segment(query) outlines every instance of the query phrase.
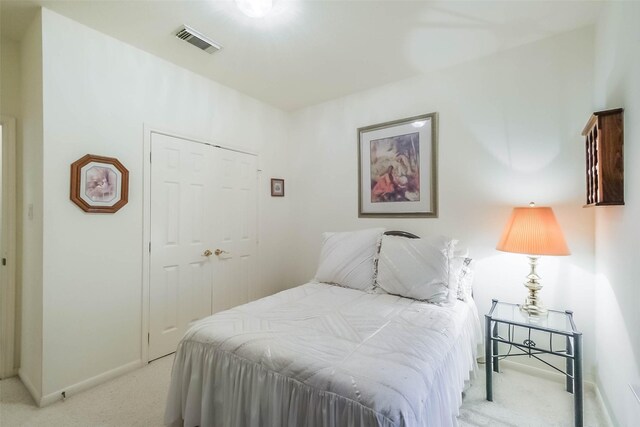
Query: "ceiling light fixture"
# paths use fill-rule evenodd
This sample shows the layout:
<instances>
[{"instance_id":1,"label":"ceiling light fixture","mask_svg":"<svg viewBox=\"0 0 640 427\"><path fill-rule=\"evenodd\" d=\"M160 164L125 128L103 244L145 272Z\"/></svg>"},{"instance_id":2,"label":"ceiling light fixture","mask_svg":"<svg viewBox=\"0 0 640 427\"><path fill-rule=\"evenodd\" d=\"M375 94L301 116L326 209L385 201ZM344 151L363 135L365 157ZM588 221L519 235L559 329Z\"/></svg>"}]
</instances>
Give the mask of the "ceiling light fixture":
<instances>
[{"instance_id":1,"label":"ceiling light fixture","mask_svg":"<svg viewBox=\"0 0 640 427\"><path fill-rule=\"evenodd\" d=\"M241 12L250 17L255 18L259 18L263 17L270 12L273 6L273 0L235 0L237 5Z\"/></svg>"}]
</instances>

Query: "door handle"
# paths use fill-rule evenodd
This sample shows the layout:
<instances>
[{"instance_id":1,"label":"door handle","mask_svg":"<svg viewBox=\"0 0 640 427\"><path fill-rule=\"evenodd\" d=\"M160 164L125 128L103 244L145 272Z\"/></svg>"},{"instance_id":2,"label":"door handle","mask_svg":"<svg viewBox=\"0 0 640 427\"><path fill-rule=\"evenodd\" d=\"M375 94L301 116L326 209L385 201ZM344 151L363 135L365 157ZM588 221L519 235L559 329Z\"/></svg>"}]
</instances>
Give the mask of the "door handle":
<instances>
[{"instance_id":1,"label":"door handle","mask_svg":"<svg viewBox=\"0 0 640 427\"><path fill-rule=\"evenodd\" d=\"M208 257L212 255L212 254L211 250L208 249L204 251L203 256Z\"/></svg>"},{"instance_id":2,"label":"door handle","mask_svg":"<svg viewBox=\"0 0 640 427\"><path fill-rule=\"evenodd\" d=\"M224 253L228 254L230 252L224 251L226 250L216 249L214 253L217 256L219 256Z\"/></svg>"}]
</instances>

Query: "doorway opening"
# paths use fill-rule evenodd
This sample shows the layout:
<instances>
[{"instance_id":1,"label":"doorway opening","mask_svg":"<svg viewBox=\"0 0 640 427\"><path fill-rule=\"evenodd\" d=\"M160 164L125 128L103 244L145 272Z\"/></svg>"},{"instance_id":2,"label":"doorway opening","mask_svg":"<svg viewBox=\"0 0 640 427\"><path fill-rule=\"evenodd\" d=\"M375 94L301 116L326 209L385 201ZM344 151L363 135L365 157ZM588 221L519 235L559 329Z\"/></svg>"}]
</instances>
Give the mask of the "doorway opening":
<instances>
[{"instance_id":1,"label":"doorway opening","mask_svg":"<svg viewBox=\"0 0 640 427\"><path fill-rule=\"evenodd\" d=\"M0 134L1 138L0 155L0 305L0 379L8 378L17 374L19 361L19 335L17 331L18 320L16 315L19 314L15 273L16 273L16 146L15 118L0 116Z\"/></svg>"}]
</instances>

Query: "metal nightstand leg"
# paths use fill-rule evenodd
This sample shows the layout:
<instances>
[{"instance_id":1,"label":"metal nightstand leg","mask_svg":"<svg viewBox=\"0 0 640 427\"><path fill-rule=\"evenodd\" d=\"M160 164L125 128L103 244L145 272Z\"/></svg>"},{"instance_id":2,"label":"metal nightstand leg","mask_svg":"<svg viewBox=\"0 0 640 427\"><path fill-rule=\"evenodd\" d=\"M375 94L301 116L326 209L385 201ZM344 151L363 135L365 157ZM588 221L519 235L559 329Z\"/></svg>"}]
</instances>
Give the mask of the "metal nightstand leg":
<instances>
[{"instance_id":1,"label":"metal nightstand leg","mask_svg":"<svg viewBox=\"0 0 640 427\"><path fill-rule=\"evenodd\" d=\"M486 382L486 399L489 401L493 401L492 392L492 364L493 366L492 343L491 318L485 314L485 360Z\"/></svg>"},{"instance_id":2,"label":"metal nightstand leg","mask_svg":"<svg viewBox=\"0 0 640 427\"><path fill-rule=\"evenodd\" d=\"M572 337L566 336L566 350L567 356L571 356L566 358L566 390L570 393L574 393L574 378L572 378L574 374L574 363L573 354L574 356L572 341Z\"/></svg>"},{"instance_id":3,"label":"metal nightstand leg","mask_svg":"<svg viewBox=\"0 0 640 427\"><path fill-rule=\"evenodd\" d=\"M575 427L583 427L583 389L582 366L582 335L578 333L579 334L574 334L574 376L574 399L575 421Z\"/></svg>"},{"instance_id":4,"label":"metal nightstand leg","mask_svg":"<svg viewBox=\"0 0 640 427\"><path fill-rule=\"evenodd\" d=\"M498 358L499 350L499 345L498 341L494 340L492 340L493 362L493 371L497 373L499 373L499 356ZM493 339L494 338L498 337L498 322L494 322L492 334Z\"/></svg>"}]
</instances>

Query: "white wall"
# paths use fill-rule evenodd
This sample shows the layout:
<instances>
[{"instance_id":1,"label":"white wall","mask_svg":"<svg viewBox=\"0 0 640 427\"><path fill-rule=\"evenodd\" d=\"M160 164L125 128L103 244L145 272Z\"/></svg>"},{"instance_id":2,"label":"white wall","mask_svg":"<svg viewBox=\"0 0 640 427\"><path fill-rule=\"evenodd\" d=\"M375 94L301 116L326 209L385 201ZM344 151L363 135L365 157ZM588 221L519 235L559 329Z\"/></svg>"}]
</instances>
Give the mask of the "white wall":
<instances>
[{"instance_id":1,"label":"white wall","mask_svg":"<svg viewBox=\"0 0 640 427\"><path fill-rule=\"evenodd\" d=\"M273 176L287 177L287 142L288 117L285 113L43 8L44 162L44 269L43 395L55 398L69 386L140 362L141 354L143 175L143 123L225 145L258 152L262 176L261 194L260 265L261 278L257 297L266 295L286 287L281 249L288 229L289 198L273 199L269 196L269 178ZM88 153L117 157L130 171L129 203L114 215L86 214L69 200L69 164Z\"/></svg>"},{"instance_id":2,"label":"white wall","mask_svg":"<svg viewBox=\"0 0 640 427\"><path fill-rule=\"evenodd\" d=\"M298 240L294 279L300 283L314 276L322 231L345 230L375 226L406 230L420 235L445 234L459 238L479 261L476 277L475 297L481 313L487 313L492 298L521 303L526 293L522 285L529 268L525 256L497 252L494 248L513 206L523 206L532 201L553 207L564 230L572 255L568 257L546 257L541 260L540 273L543 278L543 298L549 308L574 309L577 324L585 336L585 373L589 376L594 363L594 329L593 312L594 273L593 210L583 209L584 181L584 153L580 133L590 112L592 97L593 28L586 28L453 67L300 110L293 114L292 149L293 168L289 188ZM364 126L435 111L439 112L439 219L358 219L357 128Z\"/></svg>"},{"instance_id":3,"label":"white wall","mask_svg":"<svg viewBox=\"0 0 640 427\"><path fill-rule=\"evenodd\" d=\"M614 417L619 424L625 426L637 425L640 414L640 403L633 400L628 384L640 385L640 286L637 269L640 228L638 221L640 217L640 170L637 165L640 154L640 73L640 4L631 2L611 2L606 8L602 18L598 21L595 58L595 110L625 107L625 153L625 207L596 208L596 262L598 277L596 299L597 382Z\"/></svg>"},{"instance_id":4,"label":"white wall","mask_svg":"<svg viewBox=\"0 0 640 427\"><path fill-rule=\"evenodd\" d=\"M21 329L21 355L20 376L31 393L37 395L42 392L42 354L43 308L42 292L43 288L43 102L42 69L42 43L41 16L39 13L29 26L21 43L21 95L22 139L19 150L22 158L22 167L18 168L21 175L21 205L20 220L22 224L21 249L22 322Z\"/></svg>"}]
</instances>

